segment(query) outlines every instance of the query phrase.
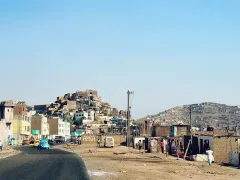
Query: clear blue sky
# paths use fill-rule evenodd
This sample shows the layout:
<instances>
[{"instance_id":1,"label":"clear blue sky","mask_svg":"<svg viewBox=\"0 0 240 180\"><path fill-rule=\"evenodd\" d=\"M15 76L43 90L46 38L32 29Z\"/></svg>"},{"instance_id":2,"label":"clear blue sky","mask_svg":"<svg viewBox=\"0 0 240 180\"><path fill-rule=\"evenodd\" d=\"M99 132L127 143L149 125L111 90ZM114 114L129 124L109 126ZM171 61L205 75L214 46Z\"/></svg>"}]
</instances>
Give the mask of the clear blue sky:
<instances>
[{"instance_id":1,"label":"clear blue sky","mask_svg":"<svg viewBox=\"0 0 240 180\"><path fill-rule=\"evenodd\" d=\"M141 117L148 114L152 114L179 105L207 101L211 101L235 105L240 103L240 31L239 14L240 1L236 0L194 0L154 0L123 0L119 1L105 0L86 1L76 0L67 1L59 0L43 0L39 1L25 0L0 1L0 100L10 99L17 100L24 100L30 105L54 102L55 98L68 92L73 92L77 90L94 89L98 90L103 99L111 103L118 108L126 110L126 90L130 89L135 91L132 101L132 108L134 117Z\"/></svg>"}]
</instances>

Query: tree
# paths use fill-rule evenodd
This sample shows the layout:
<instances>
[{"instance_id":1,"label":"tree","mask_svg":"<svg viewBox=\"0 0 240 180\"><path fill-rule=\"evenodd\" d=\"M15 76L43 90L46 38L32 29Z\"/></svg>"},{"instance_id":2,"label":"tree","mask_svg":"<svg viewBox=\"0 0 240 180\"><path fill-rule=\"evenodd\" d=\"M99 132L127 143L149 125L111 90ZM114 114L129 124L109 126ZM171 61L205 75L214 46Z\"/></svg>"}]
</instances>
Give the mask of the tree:
<instances>
[{"instance_id":1,"label":"tree","mask_svg":"<svg viewBox=\"0 0 240 180\"><path fill-rule=\"evenodd\" d=\"M83 124L83 120L87 118L83 117L79 117L81 118L76 118L73 120L73 124L75 125L79 125L78 126Z\"/></svg>"},{"instance_id":2,"label":"tree","mask_svg":"<svg viewBox=\"0 0 240 180\"><path fill-rule=\"evenodd\" d=\"M69 115L68 114L64 114L63 117L64 121L71 122L72 122L73 118Z\"/></svg>"}]
</instances>

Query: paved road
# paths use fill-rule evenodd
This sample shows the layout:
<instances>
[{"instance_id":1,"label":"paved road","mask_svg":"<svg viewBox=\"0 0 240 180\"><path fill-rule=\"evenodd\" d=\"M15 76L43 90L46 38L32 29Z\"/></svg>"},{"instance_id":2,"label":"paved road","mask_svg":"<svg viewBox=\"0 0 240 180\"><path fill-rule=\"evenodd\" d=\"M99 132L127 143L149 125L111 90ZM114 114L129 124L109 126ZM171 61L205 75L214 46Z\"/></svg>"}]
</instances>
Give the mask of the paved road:
<instances>
[{"instance_id":1,"label":"paved road","mask_svg":"<svg viewBox=\"0 0 240 180\"><path fill-rule=\"evenodd\" d=\"M20 154L0 160L0 180L88 180L90 179L83 161L76 155L72 153L56 149L44 150L45 149L40 150L30 147L17 147L16 149L23 151Z\"/></svg>"}]
</instances>

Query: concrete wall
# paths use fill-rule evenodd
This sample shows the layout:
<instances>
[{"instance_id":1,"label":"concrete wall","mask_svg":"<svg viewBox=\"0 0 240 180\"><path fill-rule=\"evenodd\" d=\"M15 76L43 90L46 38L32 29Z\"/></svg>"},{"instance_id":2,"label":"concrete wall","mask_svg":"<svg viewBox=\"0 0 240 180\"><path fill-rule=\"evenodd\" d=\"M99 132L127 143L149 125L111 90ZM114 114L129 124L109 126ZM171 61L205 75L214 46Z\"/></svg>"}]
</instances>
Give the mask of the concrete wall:
<instances>
[{"instance_id":1,"label":"concrete wall","mask_svg":"<svg viewBox=\"0 0 240 180\"><path fill-rule=\"evenodd\" d=\"M14 112L13 110L14 114L15 115L22 115L27 116L27 108L26 104L22 103L17 103L15 107L14 108Z\"/></svg>"},{"instance_id":2,"label":"concrete wall","mask_svg":"<svg viewBox=\"0 0 240 180\"><path fill-rule=\"evenodd\" d=\"M50 131L49 134L52 135L58 135L59 127L58 123L58 119L56 118L47 118L47 121L50 127Z\"/></svg>"},{"instance_id":3,"label":"concrete wall","mask_svg":"<svg viewBox=\"0 0 240 180\"><path fill-rule=\"evenodd\" d=\"M82 140L83 143L87 144L91 144L95 145L97 144L98 136L96 135L87 135L85 134L81 136ZM110 136L114 138L115 147L116 146L117 146L121 144L122 142L126 142L126 138L125 136L117 135L112 135L114 136ZM105 136L102 136L101 143L101 145L103 145Z\"/></svg>"},{"instance_id":4,"label":"concrete wall","mask_svg":"<svg viewBox=\"0 0 240 180\"><path fill-rule=\"evenodd\" d=\"M240 153L234 152L230 153L229 154L229 163L234 166L239 166L240 160L239 155Z\"/></svg>"}]
</instances>

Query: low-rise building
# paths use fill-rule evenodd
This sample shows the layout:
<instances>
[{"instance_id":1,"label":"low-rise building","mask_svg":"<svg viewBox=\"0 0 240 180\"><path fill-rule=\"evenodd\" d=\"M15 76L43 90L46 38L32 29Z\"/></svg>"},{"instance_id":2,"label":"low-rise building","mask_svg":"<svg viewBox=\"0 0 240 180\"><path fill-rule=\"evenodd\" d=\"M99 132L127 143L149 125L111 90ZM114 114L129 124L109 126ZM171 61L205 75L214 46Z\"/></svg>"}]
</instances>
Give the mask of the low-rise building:
<instances>
[{"instance_id":1,"label":"low-rise building","mask_svg":"<svg viewBox=\"0 0 240 180\"><path fill-rule=\"evenodd\" d=\"M19 144L24 140L28 140L30 135L31 135L31 120L29 116L26 116L26 120L22 115L16 115L14 116L13 125L13 137L15 140L14 139L13 144Z\"/></svg>"},{"instance_id":2,"label":"low-rise building","mask_svg":"<svg viewBox=\"0 0 240 180\"><path fill-rule=\"evenodd\" d=\"M40 136L47 136L49 135L50 127L47 120L47 116L46 118L45 116L40 114L40 115L38 114L33 116L32 115L31 126L31 131L36 130L38 130Z\"/></svg>"},{"instance_id":3,"label":"low-rise building","mask_svg":"<svg viewBox=\"0 0 240 180\"><path fill-rule=\"evenodd\" d=\"M88 119L88 112L84 111L79 111L75 113L75 117L76 119L83 118Z\"/></svg>"},{"instance_id":4,"label":"low-rise building","mask_svg":"<svg viewBox=\"0 0 240 180\"><path fill-rule=\"evenodd\" d=\"M14 108L13 126L13 138L15 139L13 142L13 144L20 144L23 140L27 140L31 134L31 116L28 112L27 109L27 105L24 103L26 102L18 102Z\"/></svg>"},{"instance_id":5,"label":"low-rise building","mask_svg":"<svg viewBox=\"0 0 240 180\"><path fill-rule=\"evenodd\" d=\"M95 119L95 111L91 109L90 109L86 111L79 111L75 113L75 118L78 119L82 118L86 120L94 121Z\"/></svg>"},{"instance_id":6,"label":"low-rise building","mask_svg":"<svg viewBox=\"0 0 240 180\"><path fill-rule=\"evenodd\" d=\"M12 137L12 133L13 113L13 109L15 105L13 101L4 101L0 103L0 139L3 143L5 145L10 141Z\"/></svg>"},{"instance_id":7,"label":"low-rise building","mask_svg":"<svg viewBox=\"0 0 240 180\"><path fill-rule=\"evenodd\" d=\"M48 123L50 127L50 133L49 131L50 136L54 137L57 136L64 136L66 140L67 139L70 138L70 124L69 122L63 121L63 119L59 117L51 117L47 119Z\"/></svg>"}]
</instances>

